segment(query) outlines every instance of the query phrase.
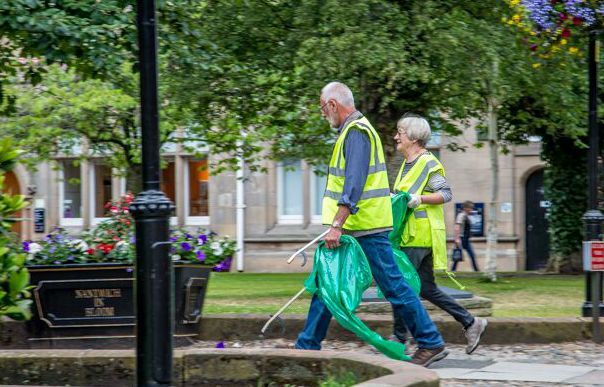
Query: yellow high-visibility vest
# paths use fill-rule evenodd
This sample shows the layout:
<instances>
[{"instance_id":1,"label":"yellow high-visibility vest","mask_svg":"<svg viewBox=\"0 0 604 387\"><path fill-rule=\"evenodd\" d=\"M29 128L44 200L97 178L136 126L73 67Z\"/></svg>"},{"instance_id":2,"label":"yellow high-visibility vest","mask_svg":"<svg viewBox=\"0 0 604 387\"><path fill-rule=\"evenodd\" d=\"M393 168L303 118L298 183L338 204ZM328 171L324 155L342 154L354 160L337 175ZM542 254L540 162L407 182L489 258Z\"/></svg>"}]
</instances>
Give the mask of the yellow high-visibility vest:
<instances>
[{"instance_id":1,"label":"yellow high-visibility vest","mask_svg":"<svg viewBox=\"0 0 604 387\"><path fill-rule=\"evenodd\" d=\"M413 211L404 229L401 245L403 247L421 247L432 248L434 268L440 270L447 270L447 258L446 235L443 205L422 204ZM405 166L405 161L402 165L394 185L395 192L403 191L412 194L420 195L428 183L429 177L432 173L439 172L445 175L443 166L435 156L429 152L420 156L406 175L402 178L402 173Z\"/></svg>"},{"instance_id":2,"label":"yellow high-visibility vest","mask_svg":"<svg viewBox=\"0 0 604 387\"><path fill-rule=\"evenodd\" d=\"M344 185L346 161L344 155L344 142L349 130L353 127L366 132L370 140L371 150L368 174L361 197L357 204L358 212L349 216L343 226L344 230L359 231L393 227L389 185L384 154L381 141L378 134L366 118L362 117L347 124L336 141L329 164L327 185L322 204L322 224L331 225L338 209L338 202L341 197Z\"/></svg>"}]
</instances>

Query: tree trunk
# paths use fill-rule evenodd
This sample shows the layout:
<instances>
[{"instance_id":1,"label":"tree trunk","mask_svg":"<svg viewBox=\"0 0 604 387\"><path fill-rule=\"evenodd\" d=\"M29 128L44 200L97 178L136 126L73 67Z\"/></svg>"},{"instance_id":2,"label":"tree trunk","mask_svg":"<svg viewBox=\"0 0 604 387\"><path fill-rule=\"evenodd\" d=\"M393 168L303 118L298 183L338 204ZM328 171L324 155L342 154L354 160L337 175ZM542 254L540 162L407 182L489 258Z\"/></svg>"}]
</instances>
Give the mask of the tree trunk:
<instances>
[{"instance_id":1,"label":"tree trunk","mask_svg":"<svg viewBox=\"0 0 604 387\"><path fill-rule=\"evenodd\" d=\"M493 98L488 98L488 132L491 166L491 175L492 179L491 190L491 198L489 204L488 219L485 276L492 281L497 281L496 271L497 267L497 241L498 237L497 232L498 224L497 213L498 197L499 175L498 152L497 115L497 107Z\"/></svg>"}]
</instances>

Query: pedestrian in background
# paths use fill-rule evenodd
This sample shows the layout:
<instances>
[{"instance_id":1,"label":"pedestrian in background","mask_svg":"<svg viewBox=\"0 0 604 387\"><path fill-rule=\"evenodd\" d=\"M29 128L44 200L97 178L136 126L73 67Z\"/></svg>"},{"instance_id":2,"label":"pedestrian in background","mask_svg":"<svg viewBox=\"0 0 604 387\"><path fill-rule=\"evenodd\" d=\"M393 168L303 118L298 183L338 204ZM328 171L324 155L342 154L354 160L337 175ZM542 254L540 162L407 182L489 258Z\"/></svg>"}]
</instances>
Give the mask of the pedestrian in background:
<instances>
[{"instance_id":1,"label":"pedestrian in background","mask_svg":"<svg viewBox=\"0 0 604 387\"><path fill-rule=\"evenodd\" d=\"M393 224L389 185L382 143L378 134L367 119L356 109L352 92L344 83L331 82L322 89L320 97L321 114L333 128L338 128L338 137L333 149L328 171L327 184L322 204L322 223L330 227L325 239L326 248L339 247L341 234L349 234L357 240L366 256L374 279L391 305L396 318L406 323L419 347L410 360L417 365L427 366L447 355L442 337L417 296L406 282L395 261L388 236ZM319 350L327 332L332 315L322 301L315 294L311 301L306 323L295 344L295 348Z\"/></svg>"},{"instance_id":2,"label":"pedestrian in background","mask_svg":"<svg viewBox=\"0 0 604 387\"><path fill-rule=\"evenodd\" d=\"M452 191L446 180L444 168L438 159L426 149L426 145L431 136L430 124L423 117L412 114L406 114L397 122L397 132L394 138L397 150L405 156L394 185L394 192L406 192L411 195L407 206L414 209L409 218L402 235L401 248L417 270L421 283L420 295L455 318L463 327L467 341L466 353L470 354L475 350L487 325L487 320L473 316L450 296L438 288L435 282L434 270L447 270L446 235L443 204L452 200ZM394 338L404 343L409 339L408 330L405 321L394 315Z\"/></svg>"},{"instance_id":3,"label":"pedestrian in background","mask_svg":"<svg viewBox=\"0 0 604 387\"><path fill-rule=\"evenodd\" d=\"M462 211L460 211L456 218L454 229L455 235L455 242L458 248L465 250L468 254L471 260L473 270L477 272L479 271L474 251L470 241L471 231L471 220L469 216L472 212L474 208L473 202L469 201L465 201L462 206ZM451 271L456 272L458 261L454 261L452 266Z\"/></svg>"}]
</instances>

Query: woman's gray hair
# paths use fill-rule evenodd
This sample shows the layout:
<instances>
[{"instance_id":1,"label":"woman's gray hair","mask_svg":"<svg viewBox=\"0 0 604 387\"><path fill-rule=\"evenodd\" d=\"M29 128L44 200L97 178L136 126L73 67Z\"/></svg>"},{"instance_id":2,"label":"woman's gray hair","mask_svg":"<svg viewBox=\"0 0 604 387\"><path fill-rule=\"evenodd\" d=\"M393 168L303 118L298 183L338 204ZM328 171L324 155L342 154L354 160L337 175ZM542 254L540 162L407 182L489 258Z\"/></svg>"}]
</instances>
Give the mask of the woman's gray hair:
<instances>
[{"instance_id":1,"label":"woman's gray hair","mask_svg":"<svg viewBox=\"0 0 604 387\"><path fill-rule=\"evenodd\" d=\"M345 107L350 107L354 108L355 106L353 94L349 87L343 83L334 81L327 84L321 91L321 95L326 102L333 98L336 101L341 105Z\"/></svg>"},{"instance_id":2,"label":"woman's gray hair","mask_svg":"<svg viewBox=\"0 0 604 387\"><path fill-rule=\"evenodd\" d=\"M411 114L405 114L398 120L397 125L397 129L401 129L405 131L408 138L412 141L417 141L424 148L430 139L431 135L431 129L429 124L427 120L419 115Z\"/></svg>"}]
</instances>

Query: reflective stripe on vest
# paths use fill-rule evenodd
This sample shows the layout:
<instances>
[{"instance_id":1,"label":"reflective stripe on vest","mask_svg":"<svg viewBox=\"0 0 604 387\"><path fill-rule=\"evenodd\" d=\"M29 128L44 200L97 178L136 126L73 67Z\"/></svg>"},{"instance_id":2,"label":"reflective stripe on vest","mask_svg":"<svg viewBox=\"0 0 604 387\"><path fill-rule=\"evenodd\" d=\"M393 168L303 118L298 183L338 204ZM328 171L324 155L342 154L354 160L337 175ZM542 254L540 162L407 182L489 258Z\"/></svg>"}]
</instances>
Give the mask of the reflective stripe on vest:
<instances>
[{"instance_id":1,"label":"reflective stripe on vest","mask_svg":"<svg viewBox=\"0 0 604 387\"><path fill-rule=\"evenodd\" d=\"M447 266L446 239L446 233L444 219L444 209L442 204L438 205L423 204L416 208L409 218L404 231L401 246L406 247L428 247L432 248L433 260L435 269L439 269L446 270ZM394 187L396 192L403 191L413 194L421 194L424 190L428 182L430 174L436 172L440 172L445 175L443 166L432 153L427 153L420 156L412 167L403 178L402 175L405 165L404 161L398 174Z\"/></svg>"},{"instance_id":2,"label":"reflective stripe on vest","mask_svg":"<svg viewBox=\"0 0 604 387\"><path fill-rule=\"evenodd\" d=\"M323 198L322 209L322 224L331 224L338 209L337 204L341 197L344 185L346 161L344 155L344 142L349 130L354 127L367 133L371 146L368 174L360 199L357 204L358 212L349 216L342 228L352 231L358 231L392 227L392 212L390 200L390 194L384 154L381 141L377 133L366 118L362 117L347 124L336 141L329 164L326 190Z\"/></svg>"}]
</instances>

